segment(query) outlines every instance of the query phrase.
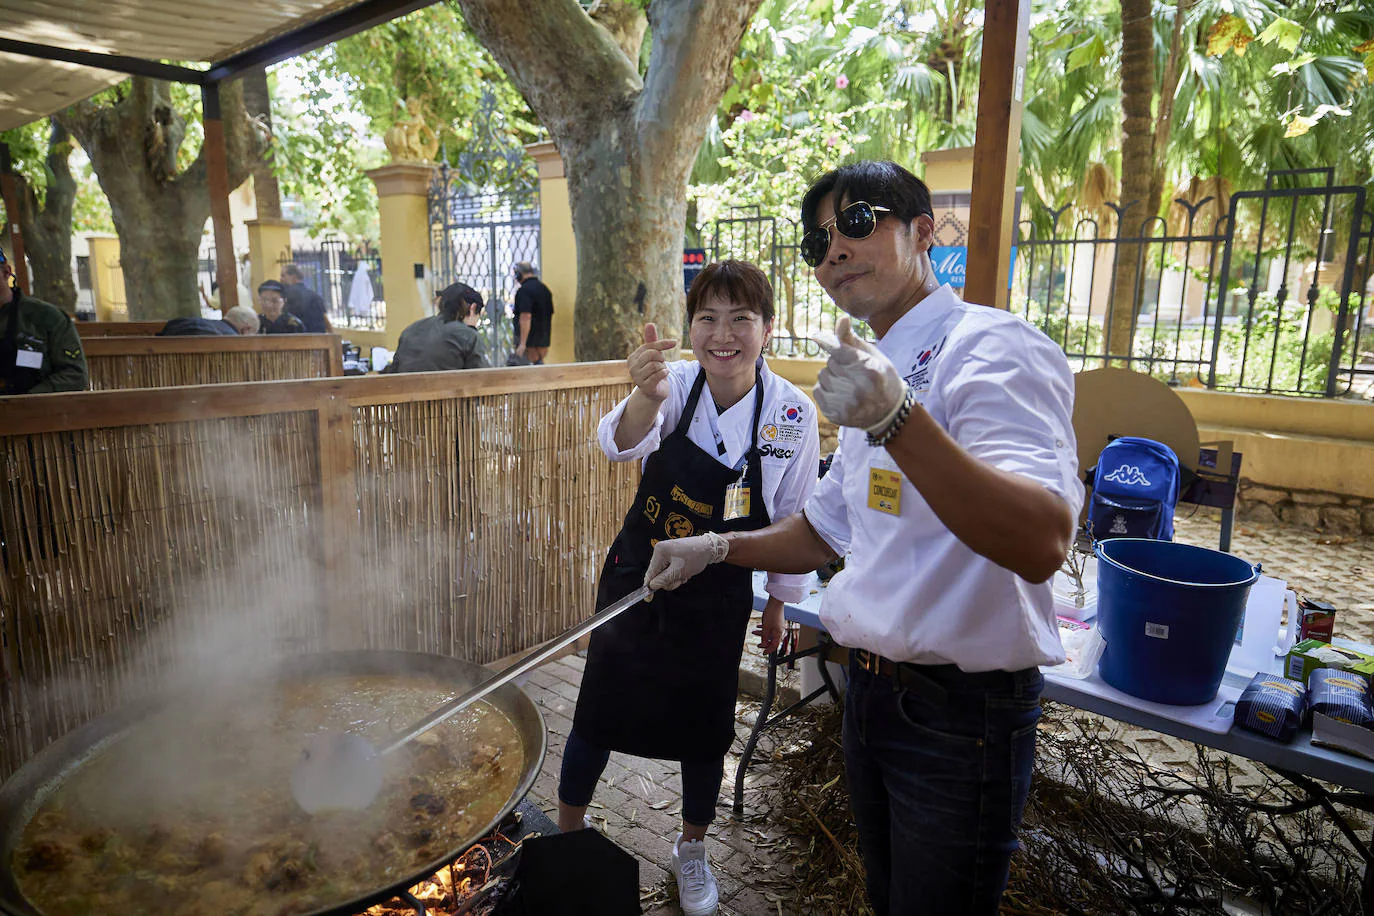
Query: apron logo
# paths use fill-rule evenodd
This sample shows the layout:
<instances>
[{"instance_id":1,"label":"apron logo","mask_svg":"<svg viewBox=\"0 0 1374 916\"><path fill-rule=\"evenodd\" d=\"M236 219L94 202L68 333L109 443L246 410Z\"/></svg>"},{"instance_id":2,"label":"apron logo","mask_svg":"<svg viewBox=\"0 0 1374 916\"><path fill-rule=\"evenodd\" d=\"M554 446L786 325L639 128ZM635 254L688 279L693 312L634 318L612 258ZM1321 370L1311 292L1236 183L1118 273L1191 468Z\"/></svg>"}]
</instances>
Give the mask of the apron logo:
<instances>
[{"instance_id":1,"label":"apron logo","mask_svg":"<svg viewBox=\"0 0 1374 916\"><path fill-rule=\"evenodd\" d=\"M684 516L678 513L670 513L665 522L665 530L669 537L675 539L693 536L694 528L691 522Z\"/></svg>"},{"instance_id":2,"label":"apron logo","mask_svg":"<svg viewBox=\"0 0 1374 916\"><path fill-rule=\"evenodd\" d=\"M776 441L778 437L779 431L777 425L767 424L762 427L760 431L760 437L766 441L771 442Z\"/></svg>"},{"instance_id":3,"label":"apron logo","mask_svg":"<svg viewBox=\"0 0 1374 916\"><path fill-rule=\"evenodd\" d=\"M713 513L714 509L713 505L691 499L679 486L674 485L671 492L671 496L674 501L681 503L700 516L709 518Z\"/></svg>"},{"instance_id":4,"label":"apron logo","mask_svg":"<svg viewBox=\"0 0 1374 916\"><path fill-rule=\"evenodd\" d=\"M644 515L651 523L656 521L660 513L661 507L659 502L655 496L650 495L646 498L644 508Z\"/></svg>"}]
</instances>

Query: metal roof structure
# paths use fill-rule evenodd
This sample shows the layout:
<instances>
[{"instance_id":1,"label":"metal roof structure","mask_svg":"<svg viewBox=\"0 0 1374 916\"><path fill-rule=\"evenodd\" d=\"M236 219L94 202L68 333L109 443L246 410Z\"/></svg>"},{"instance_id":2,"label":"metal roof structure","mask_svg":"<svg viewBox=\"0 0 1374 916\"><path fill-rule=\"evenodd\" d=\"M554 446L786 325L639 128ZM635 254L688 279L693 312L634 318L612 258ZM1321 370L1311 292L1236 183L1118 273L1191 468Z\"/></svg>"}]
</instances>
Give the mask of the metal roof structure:
<instances>
[{"instance_id":1,"label":"metal roof structure","mask_svg":"<svg viewBox=\"0 0 1374 916\"><path fill-rule=\"evenodd\" d=\"M431 4L431 0L133 0L0 0L0 131L39 119L136 74L201 85L214 84L254 67L281 61Z\"/></svg>"},{"instance_id":2,"label":"metal roof structure","mask_svg":"<svg viewBox=\"0 0 1374 916\"><path fill-rule=\"evenodd\" d=\"M12 129L47 116L134 75L198 85L202 90L206 156L219 281L226 308L237 304L229 221L228 184L219 100L219 84L246 71L285 60L432 4L433 0L117 0L0 0L0 130ZM23 280L23 240L14 223L12 241ZM13 175L0 174L8 212L12 212ZM0 149L0 172L10 172L8 148Z\"/></svg>"}]
</instances>

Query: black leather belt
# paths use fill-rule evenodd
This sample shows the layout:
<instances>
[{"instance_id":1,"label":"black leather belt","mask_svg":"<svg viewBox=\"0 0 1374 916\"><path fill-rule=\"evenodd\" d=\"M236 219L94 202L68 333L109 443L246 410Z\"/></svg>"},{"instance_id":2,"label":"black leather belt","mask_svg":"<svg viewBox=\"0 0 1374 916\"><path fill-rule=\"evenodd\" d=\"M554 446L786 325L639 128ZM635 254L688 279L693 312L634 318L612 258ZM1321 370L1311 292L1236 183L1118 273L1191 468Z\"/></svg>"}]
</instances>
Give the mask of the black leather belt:
<instances>
[{"instance_id":1,"label":"black leather belt","mask_svg":"<svg viewBox=\"0 0 1374 916\"><path fill-rule=\"evenodd\" d=\"M920 693L932 702L943 705L949 699L945 688L922 669L924 666L906 662L898 662L863 649L850 649L851 662L858 667L876 676L885 678L891 681L895 689L907 689Z\"/></svg>"}]
</instances>

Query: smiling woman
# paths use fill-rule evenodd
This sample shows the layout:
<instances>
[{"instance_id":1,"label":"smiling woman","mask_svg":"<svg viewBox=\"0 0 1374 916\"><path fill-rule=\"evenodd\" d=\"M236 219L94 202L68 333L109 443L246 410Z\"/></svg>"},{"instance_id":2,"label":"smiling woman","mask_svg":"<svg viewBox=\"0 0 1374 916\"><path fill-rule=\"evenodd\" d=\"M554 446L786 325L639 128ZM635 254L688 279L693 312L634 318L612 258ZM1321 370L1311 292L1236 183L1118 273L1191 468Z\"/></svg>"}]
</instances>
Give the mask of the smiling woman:
<instances>
[{"instance_id":1,"label":"smiling woman","mask_svg":"<svg viewBox=\"0 0 1374 916\"><path fill-rule=\"evenodd\" d=\"M761 528L770 521L798 511L811 493L818 471L817 419L811 403L799 389L770 372L761 355L773 325L773 290L762 270L744 261L726 261L706 266L693 281L687 300L691 346L698 360L667 361L664 355L677 341L658 339L655 326L646 324L644 342L627 360L635 391L601 420L597 437L612 461L643 460L641 484L602 570L597 601L599 609L642 586L655 541ZM682 762L683 826L668 863L677 879L684 914L706 916L716 911L718 892L707 861L704 838L715 811L726 753L733 738L739 662L754 601L750 570L719 565L717 572L630 610L592 635L572 730L565 749L559 790L561 830L579 829L611 750ZM781 636L783 602L803 597L805 576L771 575L768 581L769 601L759 633L764 651L773 652Z\"/></svg>"}]
</instances>

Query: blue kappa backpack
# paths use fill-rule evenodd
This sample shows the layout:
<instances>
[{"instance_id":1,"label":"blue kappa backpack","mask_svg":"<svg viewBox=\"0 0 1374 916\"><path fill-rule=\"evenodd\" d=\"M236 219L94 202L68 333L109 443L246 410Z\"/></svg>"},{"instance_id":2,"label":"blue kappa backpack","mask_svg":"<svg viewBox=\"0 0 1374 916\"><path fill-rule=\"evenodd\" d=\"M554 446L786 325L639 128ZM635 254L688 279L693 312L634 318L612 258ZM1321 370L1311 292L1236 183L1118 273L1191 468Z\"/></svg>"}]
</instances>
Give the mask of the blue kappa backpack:
<instances>
[{"instance_id":1,"label":"blue kappa backpack","mask_svg":"<svg viewBox=\"0 0 1374 916\"><path fill-rule=\"evenodd\" d=\"M1121 437L1112 441L1104 448L1092 473L1092 488L1088 516L1091 536L1096 540L1119 537L1146 538L1172 541L1175 509L1179 493L1181 477L1177 455L1167 446L1151 439L1136 437Z\"/></svg>"}]
</instances>

